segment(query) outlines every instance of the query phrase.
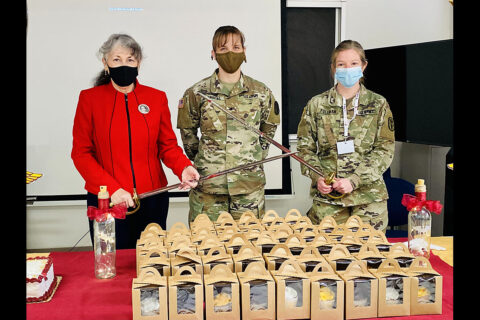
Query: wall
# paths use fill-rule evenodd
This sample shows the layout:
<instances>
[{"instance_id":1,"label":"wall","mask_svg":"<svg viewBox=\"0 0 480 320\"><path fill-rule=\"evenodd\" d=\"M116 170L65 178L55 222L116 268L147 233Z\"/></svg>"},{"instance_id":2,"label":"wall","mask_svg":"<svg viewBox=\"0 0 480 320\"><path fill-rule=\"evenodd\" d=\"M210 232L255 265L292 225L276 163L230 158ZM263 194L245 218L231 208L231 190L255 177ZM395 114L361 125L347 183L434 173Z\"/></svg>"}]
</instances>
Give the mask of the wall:
<instances>
[{"instance_id":1,"label":"wall","mask_svg":"<svg viewBox=\"0 0 480 320\"><path fill-rule=\"evenodd\" d=\"M351 0L345 1L346 38L358 40L366 49L448 39L453 39L453 9L448 0L389 0ZM86 203L81 201L70 201L53 203L45 202L27 206L26 231L26 249L59 248L71 248L88 230L88 222L86 216ZM395 156L391 168L393 177L401 177L413 183L419 178L425 178L430 198L443 201L445 157L448 148L403 143L397 142ZM294 194L289 196L267 196L266 208L275 210L284 217L288 209L295 208L304 213L310 208L311 202L309 195L309 180L300 174L300 167L297 161L291 159ZM171 199L167 229L178 221L187 222L188 210L188 200L184 199ZM443 216L434 216L432 235L440 235L443 224ZM82 247L92 245L87 234L76 246ZM295 141L291 141L290 150L296 150Z\"/></svg>"}]
</instances>

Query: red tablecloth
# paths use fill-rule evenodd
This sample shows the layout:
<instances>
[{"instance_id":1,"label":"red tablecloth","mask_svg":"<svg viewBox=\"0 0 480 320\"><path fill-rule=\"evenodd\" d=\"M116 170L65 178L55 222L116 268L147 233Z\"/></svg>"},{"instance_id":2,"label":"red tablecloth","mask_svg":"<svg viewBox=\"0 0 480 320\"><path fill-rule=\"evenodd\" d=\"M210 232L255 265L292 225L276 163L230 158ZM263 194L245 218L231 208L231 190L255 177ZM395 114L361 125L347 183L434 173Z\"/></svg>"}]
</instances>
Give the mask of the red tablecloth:
<instances>
[{"instance_id":1,"label":"red tablecloth","mask_svg":"<svg viewBox=\"0 0 480 320\"><path fill-rule=\"evenodd\" d=\"M28 320L51 320L104 319L113 320L132 319L132 309L131 292L132 280L136 275L135 249L117 250L117 277L107 280L97 280L94 275L94 256L92 251L82 252L51 252L55 274L63 277L51 301L43 303L27 304L26 311ZM437 256L432 254L430 260L433 268L443 276L443 303L441 315L410 316L406 317L382 318L395 320L410 319L416 320L431 319L453 319L453 268L443 261ZM405 238L389 239L390 242L406 241Z\"/></svg>"}]
</instances>

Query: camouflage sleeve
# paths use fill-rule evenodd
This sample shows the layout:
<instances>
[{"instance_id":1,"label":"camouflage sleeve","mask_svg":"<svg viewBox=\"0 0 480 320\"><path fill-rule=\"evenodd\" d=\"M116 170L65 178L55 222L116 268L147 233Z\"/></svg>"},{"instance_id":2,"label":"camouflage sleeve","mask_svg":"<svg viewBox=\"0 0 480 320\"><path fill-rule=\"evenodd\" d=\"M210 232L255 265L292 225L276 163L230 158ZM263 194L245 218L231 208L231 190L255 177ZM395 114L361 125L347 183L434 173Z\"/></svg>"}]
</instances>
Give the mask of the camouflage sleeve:
<instances>
[{"instance_id":1,"label":"camouflage sleeve","mask_svg":"<svg viewBox=\"0 0 480 320\"><path fill-rule=\"evenodd\" d=\"M197 135L200 121L198 104L193 90L187 89L179 103L178 107L177 128L180 129L181 137L184 149L186 154L191 161L193 162L198 151L199 139Z\"/></svg>"},{"instance_id":2,"label":"camouflage sleeve","mask_svg":"<svg viewBox=\"0 0 480 320\"><path fill-rule=\"evenodd\" d=\"M275 99L270 90L269 94L262 108L262 114L261 118L260 131L266 134L269 138L273 139L278 125L280 122L280 110L278 102ZM265 138L260 137L260 143L263 150L262 158L266 158L268 154L269 147L270 143L264 139Z\"/></svg>"},{"instance_id":3,"label":"camouflage sleeve","mask_svg":"<svg viewBox=\"0 0 480 320\"><path fill-rule=\"evenodd\" d=\"M395 146L394 125L392 113L386 100L384 104L381 108L375 140L372 150L365 156L364 160L357 168L352 175L348 177L352 183L352 186L356 189L362 185L367 185L381 179L383 174L391 164L393 159Z\"/></svg>"},{"instance_id":4,"label":"camouflage sleeve","mask_svg":"<svg viewBox=\"0 0 480 320\"><path fill-rule=\"evenodd\" d=\"M318 139L317 134L317 124L315 120L315 116L313 112L313 105L311 101L309 101L303 111L297 130L297 146L298 156L313 166L320 170L320 160L317 154L317 143ZM312 185L316 184L317 181L320 176L301 163L301 171L302 175L312 178Z\"/></svg>"}]
</instances>

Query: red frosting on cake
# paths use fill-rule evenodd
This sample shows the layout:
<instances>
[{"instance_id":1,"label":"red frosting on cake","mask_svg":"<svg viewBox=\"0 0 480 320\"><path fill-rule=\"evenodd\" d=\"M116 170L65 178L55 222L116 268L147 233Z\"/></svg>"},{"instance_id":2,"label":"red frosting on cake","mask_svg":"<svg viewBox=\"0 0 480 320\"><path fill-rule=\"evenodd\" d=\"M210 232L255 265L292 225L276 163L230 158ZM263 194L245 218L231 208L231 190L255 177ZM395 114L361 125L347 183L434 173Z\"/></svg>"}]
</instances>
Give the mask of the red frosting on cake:
<instances>
[{"instance_id":1,"label":"red frosting on cake","mask_svg":"<svg viewBox=\"0 0 480 320\"><path fill-rule=\"evenodd\" d=\"M37 260L46 259L47 261L46 265L45 266L40 275L36 278L26 278L26 282L28 283L37 282L39 283L43 281L44 277L46 280L47 276L46 278L47 273L50 268L50 267L53 262L53 261L50 256L46 257L42 256L36 256L38 257L28 258L27 257L27 261L30 260Z\"/></svg>"}]
</instances>

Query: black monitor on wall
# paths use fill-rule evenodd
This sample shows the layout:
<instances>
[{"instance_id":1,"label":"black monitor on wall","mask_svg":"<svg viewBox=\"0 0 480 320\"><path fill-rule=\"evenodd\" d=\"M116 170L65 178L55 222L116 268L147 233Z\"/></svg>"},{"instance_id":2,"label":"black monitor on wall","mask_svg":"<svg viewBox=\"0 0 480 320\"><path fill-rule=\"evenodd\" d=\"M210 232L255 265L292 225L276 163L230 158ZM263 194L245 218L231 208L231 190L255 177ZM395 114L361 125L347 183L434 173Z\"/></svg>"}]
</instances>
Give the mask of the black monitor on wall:
<instances>
[{"instance_id":1,"label":"black monitor on wall","mask_svg":"<svg viewBox=\"0 0 480 320\"><path fill-rule=\"evenodd\" d=\"M442 146L453 146L453 40L443 40L422 43L365 50L368 64L365 74L365 84L367 88L385 97L388 101L394 117L395 125L395 137L397 141Z\"/></svg>"}]
</instances>

